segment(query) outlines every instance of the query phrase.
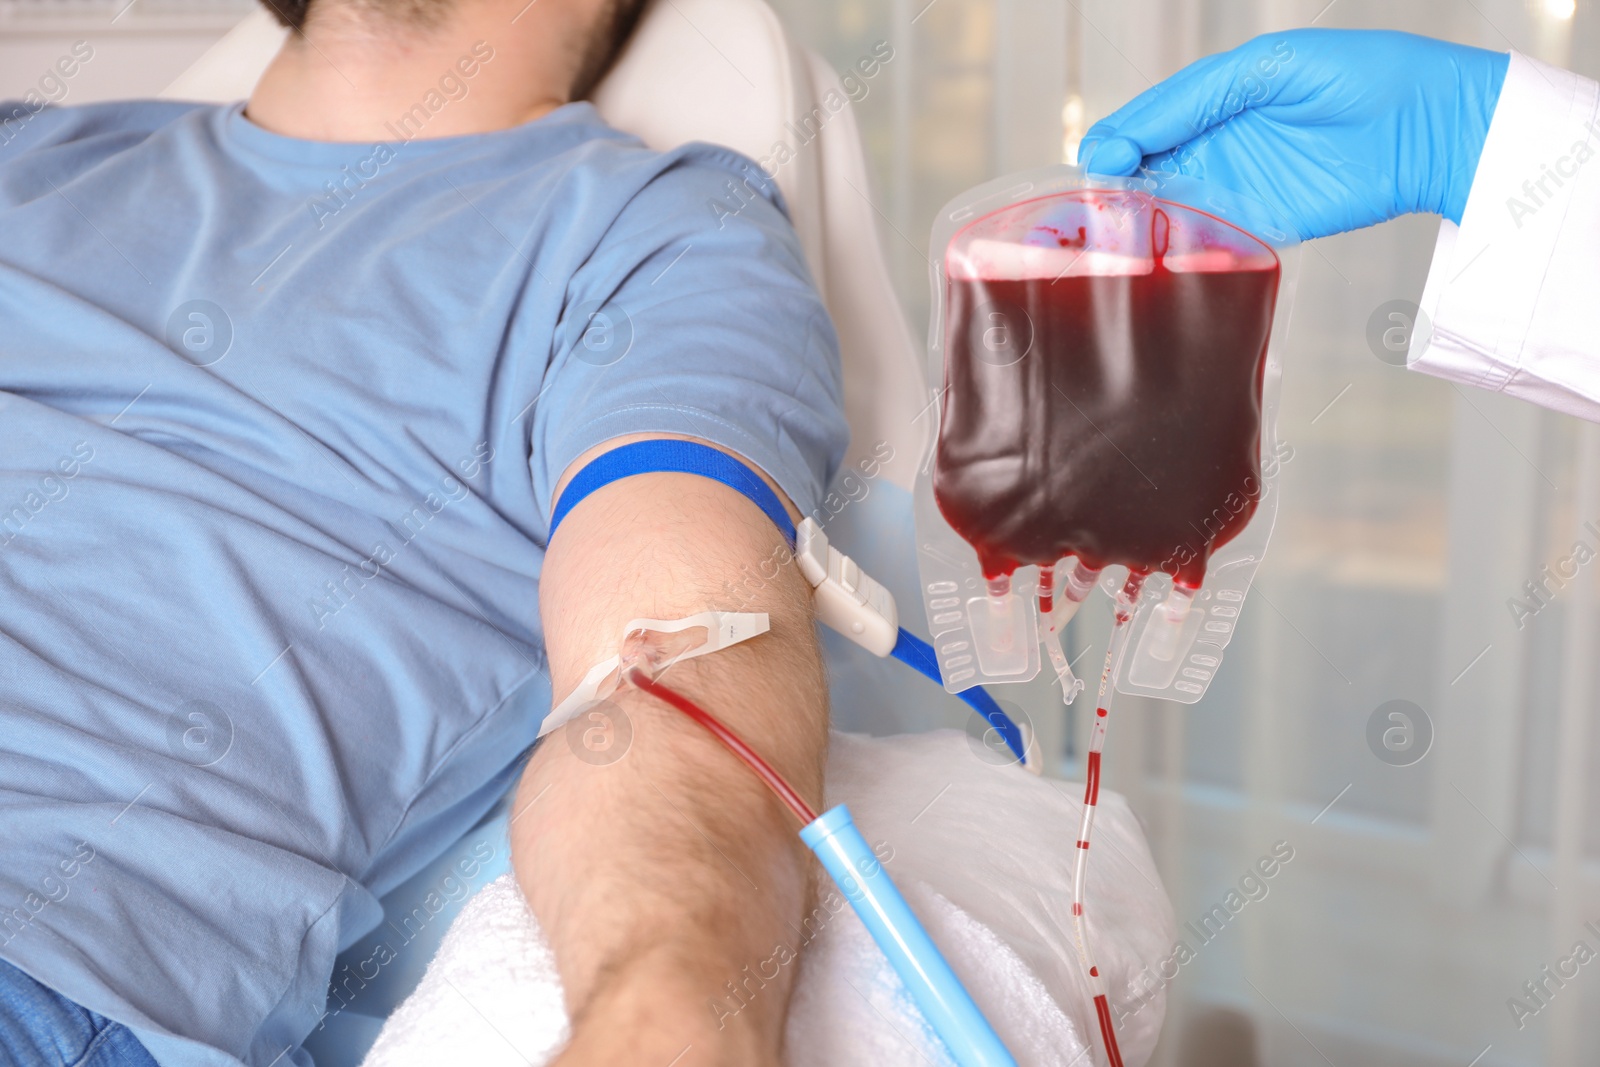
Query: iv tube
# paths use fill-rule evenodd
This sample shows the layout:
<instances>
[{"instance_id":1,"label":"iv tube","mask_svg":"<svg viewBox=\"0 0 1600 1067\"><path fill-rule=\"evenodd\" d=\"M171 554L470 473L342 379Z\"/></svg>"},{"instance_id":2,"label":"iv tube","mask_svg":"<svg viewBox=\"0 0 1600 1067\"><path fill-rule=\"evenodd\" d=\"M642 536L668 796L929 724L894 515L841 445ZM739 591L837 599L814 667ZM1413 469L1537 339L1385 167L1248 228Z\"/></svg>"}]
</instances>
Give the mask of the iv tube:
<instances>
[{"instance_id":1,"label":"iv tube","mask_svg":"<svg viewBox=\"0 0 1600 1067\"><path fill-rule=\"evenodd\" d=\"M817 814L799 795L792 786L739 737L712 715L687 698L665 685L650 678L637 666L627 672L626 679L643 691L669 704L702 726L735 755L745 762L788 807L804 825L809 825L818 818Z\"/></svg>"},{"instance_id":2,"label":"iv tube","mask_svg":"<svg viewBox=\"0 0 1600 1067\"><path fill-rule=\"evenodd\" d=\"M704 727L762 778L804 824L800 836L830 874L900 978L920 1011L960 1067L1017 1067L1015 1061L937 948L852 820L846 805L839 804L818 817L783 777L710 712L634 665L627 669L624 678L648 694L666 702Z\"/></svg>"},{"instance_id":3,"label":"iv tube","mask_svg":"<svg viewBox=\"0 0 1600 1067\"><path fill-rule=\"evenodd\" d=\"M1098 691L1097 707L1086 763L1086 783L1083 813L1074 866L1072 911L1080 959L1093 996L1103 1044L1110 1067L1123 1067L1104 982L1093 959L1088 937L1084 900L1088 850L1098 798L1101 760L1110 708L1115 690L1114 681L1128 642L1130 627L1144 579L1144 574L1132 573L1116 598L1114 621Z\"/></svg>"}]
</instances>

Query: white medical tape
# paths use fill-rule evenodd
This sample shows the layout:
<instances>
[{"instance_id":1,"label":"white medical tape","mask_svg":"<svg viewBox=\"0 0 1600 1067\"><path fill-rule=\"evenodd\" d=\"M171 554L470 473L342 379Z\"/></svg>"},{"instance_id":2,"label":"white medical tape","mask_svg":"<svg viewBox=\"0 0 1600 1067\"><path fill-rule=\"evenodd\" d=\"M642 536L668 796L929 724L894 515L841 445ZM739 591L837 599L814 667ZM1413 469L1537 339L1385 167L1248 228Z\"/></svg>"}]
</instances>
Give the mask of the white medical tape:
<instances>
[{"instance_id":1,"label":"white medical tape","mask_svg":"<svg viewBox=\"0 0 1600 1067\"><path fill-rule=\"evenodd\" d=\"M664 662L662 667L721 650L767 632L770 626L769 616L763 612L737 612L707 611L676 620L632 619L625 626L622 640L639 631L673 633L697 626L707 629L708 638L705 643L683 652ZM550 712L539 730L539 738L563 725L599 699L600 689L621 669L620 651L591 667L575 689Z\"/></svg>"}]
</instances>

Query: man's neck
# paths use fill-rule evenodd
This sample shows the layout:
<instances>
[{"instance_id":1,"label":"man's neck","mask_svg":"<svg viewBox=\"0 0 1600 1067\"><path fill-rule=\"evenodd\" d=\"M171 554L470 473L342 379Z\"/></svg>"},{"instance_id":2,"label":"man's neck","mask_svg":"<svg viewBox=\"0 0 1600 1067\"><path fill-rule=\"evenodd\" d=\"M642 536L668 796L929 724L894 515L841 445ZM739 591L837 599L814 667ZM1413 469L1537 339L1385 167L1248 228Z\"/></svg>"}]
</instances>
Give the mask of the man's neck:
<instances>
[{"instance_id":1,"label":"man's neck","mask_svg":"<svg viewBox=\"0 0 1600 1067\"><path fill-rule=\"evenodd\" d=\"M532 4L521 13L498 0L462 0L442 13L438 23L426 27L386 24L369 15L332 5L338 0L317 0L330 8L314 14L305 34L292 34L264 73L248 102L246 116L259 126L282 135L318 141L369 142L486 132L526 123L566 103L571 61L554 45L563 35L537 23Z\"/></svg>"}]
</instances>

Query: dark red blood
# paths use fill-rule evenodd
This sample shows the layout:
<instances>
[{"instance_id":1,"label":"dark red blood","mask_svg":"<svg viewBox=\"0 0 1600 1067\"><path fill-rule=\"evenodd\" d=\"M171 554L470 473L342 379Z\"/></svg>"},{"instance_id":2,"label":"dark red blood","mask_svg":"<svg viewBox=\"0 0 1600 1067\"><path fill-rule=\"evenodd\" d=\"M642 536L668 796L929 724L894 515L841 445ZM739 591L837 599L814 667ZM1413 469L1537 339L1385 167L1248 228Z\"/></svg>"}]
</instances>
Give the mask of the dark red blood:
<instances>
[{"instance_id":1,"label":"dark red blood","mask_svg":"<svg viewBox=\"0 0 1600 1067\"><path fill-rule=\"evenodd\" d=\"M1107 996L1102 994L1095 996L1096 1013L1109 1067L1123 1067L1123 1061L1115 1034L1113 1019Z\"/></svg>"},{"instance_id":2,"label":"dark red blood","mask_svg":"<svg viewBox=\"0 0 1600 1067\"><path fill-rule=\"evenodd\" d=\"M1279 277L1279 267L1217 272L1173 272L1159 262L1150 274L1009 280L950 279L947 290L946 389L934 474L935 499L948 523L977 550L986 576L1010 574L1017 566L1054 563L1070 554L1092 568L1120 563L1137 572L1165 571L1187 586L1199 586L1211 551L1237 534L1253 515L1261 490L1259 463L1262 375ZM1008 365L993 352L998 327L1015 347L1031 339L1027 352Z\"/></svg>"}]
</instances>

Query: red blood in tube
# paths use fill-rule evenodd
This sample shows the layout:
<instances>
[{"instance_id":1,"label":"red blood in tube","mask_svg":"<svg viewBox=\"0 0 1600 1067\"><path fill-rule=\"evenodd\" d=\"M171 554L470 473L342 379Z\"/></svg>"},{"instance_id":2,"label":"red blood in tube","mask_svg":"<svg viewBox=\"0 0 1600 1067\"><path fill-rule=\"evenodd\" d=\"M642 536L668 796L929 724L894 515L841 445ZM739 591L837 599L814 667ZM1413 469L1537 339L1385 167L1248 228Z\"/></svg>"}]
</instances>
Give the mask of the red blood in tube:
<instances>
[{"instance_id":1,"label":"red blood in tube","mask_svg":"<svg viewBox=\"0 0 1600 1067\"><path fill-rule=\"evenodd\" d=\"M1120 563L1138 572L1167 571L1185 586L1199 586L1211 551L1237 534L1253 515L1261 490L1259 461L1262 375L1280 273L1275 256L1213 257L1204 270L1173 269L1158 255L1144 272L999 279L947 278L946 387L934 474L936 501L949 524L977 550L986 576L1008 574L1018 566L1051 563L1071 554L1093 568ZM1064 248L1082 241L1082 231L1059 239Z\"/></svg>"}]
</instances>

